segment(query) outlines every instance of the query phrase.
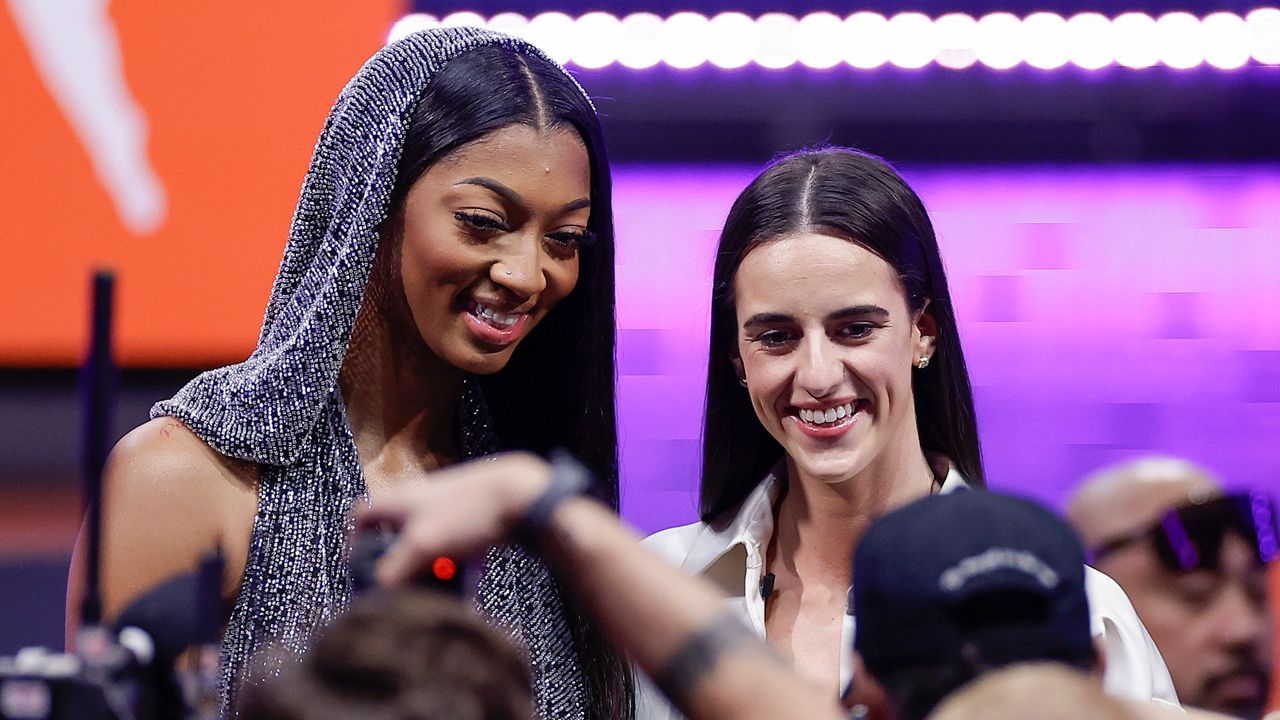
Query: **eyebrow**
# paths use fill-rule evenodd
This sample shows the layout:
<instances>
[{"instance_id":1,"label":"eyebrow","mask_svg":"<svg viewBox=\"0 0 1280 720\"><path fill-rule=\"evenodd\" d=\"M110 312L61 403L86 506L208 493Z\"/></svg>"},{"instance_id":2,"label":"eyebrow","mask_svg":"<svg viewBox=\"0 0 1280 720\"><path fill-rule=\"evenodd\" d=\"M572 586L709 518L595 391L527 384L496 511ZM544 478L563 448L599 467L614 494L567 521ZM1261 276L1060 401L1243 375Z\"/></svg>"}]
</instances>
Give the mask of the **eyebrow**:
<instances>
[{"instance_id":1,"label":"eyebrow","mask_svg":"<svg viewBox=\"0 0 1280 720\"><path fill-rule=\"evenodd\" d=\"M882 320L887 320L890 315L888 311L880 306L872 305L859 305L841 309L829 314L827 319L834 320L845 319L850 317L865 316L874 316Z\"/></svg>"},{"instance_id":2,"label":"eyebrow","mask_svg":"<svg viewBox=\"0 0 1280 720\"><path fill-rule=\"evenodd\" d=\"M493 179L485 177L472 177L458 181L455 186L464 184L480 186L487 189L513 204L523 207L528 207L520 194L511 188ZM589 207L591 200L587 197L582 197L564 204L560 209L561 213L569 212Z\"/></svg>"},{"instance_id":3,"label":"eyebrow","mask_svg":"<svg viewBox=\"0 0 1280 720\"><path fill-rule=\"evenodd\" d=\"M881 320L888 320L889 312L881 307L873 305L859 305L840 309L828 314L826 321L847 319L853 317L873 316ZM743 329L750 329L754 327L780 324L795 321L792 316L781 313L759 313L747 319L743 324Z\"/></svg>"}]
</instances>

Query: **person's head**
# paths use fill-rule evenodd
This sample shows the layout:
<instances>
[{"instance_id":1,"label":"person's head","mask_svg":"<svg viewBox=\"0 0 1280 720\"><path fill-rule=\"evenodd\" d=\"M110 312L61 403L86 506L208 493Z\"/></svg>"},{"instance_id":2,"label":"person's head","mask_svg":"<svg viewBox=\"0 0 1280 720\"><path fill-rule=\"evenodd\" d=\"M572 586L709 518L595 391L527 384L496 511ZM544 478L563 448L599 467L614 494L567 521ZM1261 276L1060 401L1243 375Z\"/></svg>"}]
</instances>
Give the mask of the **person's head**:
<instances>
[{"instance_id":1,"label":"person's head","mask_svg":"<svg viewBox=\"0 0 1280 720\"><path fill-rule=\"evenodd\" d=\"M1257 493L1225 495L1209 471L1178 458L1148 457L1105 468L1086 479L1070 503L1068 514L1090 550L1094 566L1116 580L1129 597L1164 658L1179 697L1185 704L1255 718L1265 705L1270 680L1272 623L1266 596L1265 562L1276 555L1275 514L1269 499Z\"/></svg>"},{"instance_id":2,"label":"person's head","mask_svg":"<svg viewBox=\"0 0 1280 720\"><path fill-rule=\"evenodd\" d=\"M988 670L1022 662L1052 660L1090 673L1099 671L1099 658L1093 642L1086 593L1083 549L1071 528L1053 513L1029 501L986 492L963 490L922 499L882 516L872 523L858 545L853 562L852 608L857 620L855 648L867 673L883 688L901 720L918 720L928 714L943 697Z\"/></svg>"},{"instance_id":3,"label":"person's head","mask_svg":"<svg viewBox=\"0 0 1280 720\"><path fill-rule=\"evenodd\" d=\"M450 60L432 76L410 114L370 291L397 336L406 339L420 356L481 376L500 437L510 446L542 453L562 445L579 455L603 479L616 481L616 439L614 415L614 252L610 172L598 118L586 94L564 70L529 47L513 42L481 45Z\"/></svg>"},{"instance_id":4,"label":"person's head","mask_svg":"<svg viewBox=\"0 0 1280 720\"><path fill-rule=\"evenodd\" d=\"M458 55L433 74L410 114L370 289L397 335L421 341L415 352L478 376L502 446L545 454L556 448L568 449L594 472L602 500L618 509L618 471L615 402L615 288L611 174L598 116L584 91L566 71L522 41L487 43ZM586 690L592 707L606 715L625 714L630 701L629 672L597 630L572 609L570 625L586 677Z\"/></svg>"},{"instance_id":5,"label":"person's head","mask_svg":"<svg viewBox=\"0 0 1280 720\"><path fill-rule=\"evenodd\" d=\"M242 696L239 716L248 720L346 720L353 717L377 720L530 720L534 717L528 662L507 638L485 624L473 611L444 595L418 590L382 591L355 600L350 610L323 629L299 664L287 665L278 677L247 685Z\"/></svg>"},{"instance_id":6,"label":"person's head","mask_svg":"<svg viewBox=\"0 0 1280 720\"><path fill-rule=\"evenodd\" d=\"M1019 720L1032 717L1042 720L1077 720L1084 717L1093 720L1139 720L1147 716L1123 701L1106 695L1096 678L1057 663L1022 663L991 672L952 694L928 716L929 720Z\"/></svg>"},{"instance_id":7,"label":"person's head","mask_svg":"<svg viewBox=\"0 0 1280 720\"><path fill-rule=\"evenodd\" d=\"M901 452L933 451L952 459L972 484L983 482L971 391L943 265L932 225L920 199L893 169L876 157L840 147L794 153L772 164L739 195L729 214L719 241L713 279L701 509L708 520L738 504L785 453L800 471L828 482L845 481Z\"/></svg>"}]
</instances>

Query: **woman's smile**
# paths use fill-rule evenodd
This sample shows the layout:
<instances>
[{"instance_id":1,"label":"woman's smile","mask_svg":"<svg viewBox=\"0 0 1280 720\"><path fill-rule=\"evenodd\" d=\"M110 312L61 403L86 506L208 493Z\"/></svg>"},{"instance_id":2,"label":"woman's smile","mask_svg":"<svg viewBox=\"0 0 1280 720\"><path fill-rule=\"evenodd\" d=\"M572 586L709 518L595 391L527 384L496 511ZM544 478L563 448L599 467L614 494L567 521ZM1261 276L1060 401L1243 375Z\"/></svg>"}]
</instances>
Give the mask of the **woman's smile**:
<instances>
[{"instance_id":1,"label":"woman's smile","mask_svg":"<svg viewBox=\"0 0 1280 720\"><path fill-rule=\"evenodd\" d=\"M814 438L827 439L840 437L866 418L870 403L862 398L831 405L790 408L784 416L792 422L799 432Z\"/></svg>"},{"instance_id":2,"label":"woman's smile","mask_svg":"<svg viewBox=\"0 0 1280 720\"><path fill-rule=\"evenodd\" d=\"M900 465L912 449L918 455L912 384L913 362L927 349L896 274L887 261L852 240L803 230L757 246L743 258L735 279L735 299L739 326L738 361L759 421L781 446L800 474L830 483L846 481L871 468Z\"/></svg>"},{"instance_id":3,"label":"woman's smile","mask_svg":"<svg viewBox=\"0 0 1280 720\"><path fill-rule=\"evenodd\" d=\"M493 304L484 304L473 299L468 301L462 315L467 326L481 342L498 347L509 345L523 338L531 320L531 314L526 311L503 311L495 308L500 306Z\"/></svg>"},{"instance_id":4,"label":"woman's smile","mask_svg":"<svg viewBox=\"0 0 1280 720\"><path fill-rule=\"evenodd\" d=\"M586 239L590 207L590 166L585 146L575 133L562 129L540 130L524 125L513 125L494 131L431 167L410 189L404 204L400 268L410 319L430 352L454 367L477 374L492 374L502 369L518 346L554 307L572 292L579 278L579 244Z\"/></svg>"}]
</instances>

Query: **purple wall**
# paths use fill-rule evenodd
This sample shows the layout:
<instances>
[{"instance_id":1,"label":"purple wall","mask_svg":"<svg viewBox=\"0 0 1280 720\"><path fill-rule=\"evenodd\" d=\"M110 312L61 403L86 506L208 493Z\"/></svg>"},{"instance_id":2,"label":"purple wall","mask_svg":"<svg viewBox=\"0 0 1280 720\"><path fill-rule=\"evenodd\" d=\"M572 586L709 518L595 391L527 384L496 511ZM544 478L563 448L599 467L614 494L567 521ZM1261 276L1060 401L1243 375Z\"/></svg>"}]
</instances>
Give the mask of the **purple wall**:
<instances>
[{"instance_id":1,"label":"purple wall","mask_svg":"<svg viewBox=\"0 0 1280 720\"><path fill-rule=\"evenodd\" d=\"M946 261L978 405L981 438L991 487L1032 496L1059 508L1079 477L1102 464L1147 452L1174 453L1202 463L1221 474L1227 484L1280 489L1280 257L1280 166L1220 167L920 168L903 172L932 213ZM646 532L695 519L712 251L730 202L754 175L755 168L703 166L622 166L615 175L618 244L619 396L625 516Z\"/></svg>"}]
</instances>

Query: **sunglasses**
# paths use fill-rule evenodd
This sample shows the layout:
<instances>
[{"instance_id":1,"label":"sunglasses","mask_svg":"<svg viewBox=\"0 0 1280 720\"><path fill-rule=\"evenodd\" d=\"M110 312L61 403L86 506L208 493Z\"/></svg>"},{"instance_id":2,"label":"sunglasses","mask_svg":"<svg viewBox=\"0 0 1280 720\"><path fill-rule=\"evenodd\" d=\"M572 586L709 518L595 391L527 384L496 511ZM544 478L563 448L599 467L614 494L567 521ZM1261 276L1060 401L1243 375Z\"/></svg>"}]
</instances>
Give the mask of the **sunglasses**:
<instances>
[{"instance_id":1,"label":"sunglasses","mask_svg":"<svg viewBox=\"0 0 1280 720\"><path fill-rule=\"evenodd\" d=\"M1249 545L1258 564L1270 563L1280 552L1280 543L1277 539L1277 514L1275 505L1267 495L1259 492L1230 494L1177 508L1166 513L1151 527L1103 542L1089 550L1089 563L1093 564L1124 547L1141 542L1151 542L1162 566L1175 573L1203 569L1216 570L1219 566L1220 554L1224 539L1229 534L1236 535Z\"/></svg>"}]
</instances>

